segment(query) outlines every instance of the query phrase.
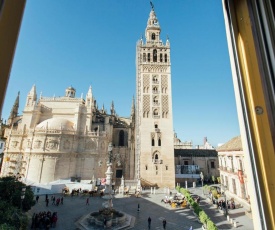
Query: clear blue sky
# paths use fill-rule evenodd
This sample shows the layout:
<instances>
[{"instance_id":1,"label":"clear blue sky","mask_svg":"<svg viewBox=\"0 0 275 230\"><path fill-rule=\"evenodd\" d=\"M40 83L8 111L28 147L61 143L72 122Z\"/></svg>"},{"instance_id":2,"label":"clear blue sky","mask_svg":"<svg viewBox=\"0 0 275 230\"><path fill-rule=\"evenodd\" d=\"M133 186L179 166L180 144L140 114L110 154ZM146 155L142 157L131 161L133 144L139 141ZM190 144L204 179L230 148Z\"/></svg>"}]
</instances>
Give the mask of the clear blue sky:
<instances>
[{"instance_id":1,"label":"clear blue sky","mask_svg":"<svg viewBox=\"0 0 275 230\"><path fill-rule=\"evenodd\" d=\"M6 96L2 117L7 120L18 91L20 91L20 114L22 114L27 95L33 84L36 84L38 96L42 90L42 96L64 96L66 86L72 86L76 88L78 97L86 94L90 85L100 108L104 105L108 112L113 99L117 114L126 117L130 115L132 98L135 94L135 79L136 75L135 62L136 42L144 33L151 8L149 0L102 0L98 1L78 0L60 0L56 1L28 0L26 6ZM239 134L239 130L230 65L225 32L221 0L179 0L175 1L155 0L153 4L161 27L161 37L164 42L168 34L171 45L172 90L174 129L181 141L193 141L194 145L202 144L205 136L213 146L228 141Z\"/></svg>"}]
</instances>

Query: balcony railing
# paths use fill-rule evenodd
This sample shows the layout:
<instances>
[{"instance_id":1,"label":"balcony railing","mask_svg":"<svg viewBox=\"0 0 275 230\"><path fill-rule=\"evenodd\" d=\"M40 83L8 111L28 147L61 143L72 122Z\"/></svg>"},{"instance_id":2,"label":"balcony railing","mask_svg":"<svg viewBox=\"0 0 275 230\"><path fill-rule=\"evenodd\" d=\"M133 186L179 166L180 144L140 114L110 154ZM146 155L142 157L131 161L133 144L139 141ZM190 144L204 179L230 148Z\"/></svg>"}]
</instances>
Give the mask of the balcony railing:
<instances>
[{"instance_id":1,"label":"balcony railing","mask_svg":"<svg viewBox=\"0 0 275 230\"><path fill-rule=\"evenodd\" d=\"M163 162L163 160L157 159L153 159L153 163L156 164L162 164Z\"/></svg>"}]
</instances>

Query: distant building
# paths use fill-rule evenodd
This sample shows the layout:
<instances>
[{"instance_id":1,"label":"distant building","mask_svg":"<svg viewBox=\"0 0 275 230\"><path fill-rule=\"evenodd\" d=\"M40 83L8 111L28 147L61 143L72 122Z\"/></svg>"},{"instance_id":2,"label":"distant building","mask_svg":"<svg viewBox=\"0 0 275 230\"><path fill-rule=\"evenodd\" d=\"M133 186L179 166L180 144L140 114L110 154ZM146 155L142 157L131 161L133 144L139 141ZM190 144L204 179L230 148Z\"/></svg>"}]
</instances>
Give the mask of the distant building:
<instances>
[{"instance_id":1,"label":"distant building","mask_svg":"<svg viewBox=\"0 0 275 230\"><path fill-rule=\"evenodd\" d=\"M220 172L221 184L226 186L226 194L231 197L235 199L239 203L240 203L250 211L250 204L248 190L248 179L246 174L246 170L244 166L245 156L243 149L241 139L241 135L233 138L229 141L223 145L217 148L220 168L219 167Z\"/></svg>"},{"instance_id":2,"label":"distant building","mask_svg":"<svg viewBox=\"0 0 275 230\"><path fill-rule=\"evenodd\" d=\"M216 150L200 149L175 149L175 157L176 183L180 183L184 187L185 181L190 182L197 182L200 178L200 173L202 172L204 176L204 181L211 181L213 175L215 178L219 177L219 173L218 154Z\"/></svg>"},{"instance_id":3,"label":"distant building","mask_svg":"<svg viewBox=\"0 0 275 230\"><path fill-rule=\"evenodd\" d=\"M192 141L188 141L182 142L181 141L178 137L177 139L177 135L178 134L174 133L174 149L191 149L193 148L193 144Z\"/></svg>"},{"instance_id":4,"label":"distant building","mask_svg":"<svg viewBox=\"0 0 275 230\"><path fill-rule=\"evenodd\" d=\"M194 148L199 149L216 149L208 142L207 137L204 137L203 145L198 145Z\"/></svg>"}]
</instances>

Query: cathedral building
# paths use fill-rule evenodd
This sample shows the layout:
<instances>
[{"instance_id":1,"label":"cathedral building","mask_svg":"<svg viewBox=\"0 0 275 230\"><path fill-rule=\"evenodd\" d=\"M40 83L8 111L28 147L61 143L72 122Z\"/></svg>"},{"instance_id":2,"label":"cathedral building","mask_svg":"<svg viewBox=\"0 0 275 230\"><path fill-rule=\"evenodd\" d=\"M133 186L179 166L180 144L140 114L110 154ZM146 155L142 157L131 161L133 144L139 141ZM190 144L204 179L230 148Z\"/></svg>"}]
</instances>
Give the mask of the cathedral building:
<instances>
[{"instance_id":1,"label":"cathedral building","mask_svg":"<svg viewBox=\"0 0 275 230\"><path fill-rule=\"evenodd\" d=\"M122 176L127 180L135 181L139 185L156 185L160 187L175 188L174 141L172 106L171 67L170 58L170 44L168 38L164 44L160 38L161 28L154 9L153 4L145 31L145 42L142 38L137 42L136 53L136 105L133 101L129 118L117 117L112 103L109 115L104 108L99 110L90 87L85 98L76 98L76 90L72 87L67 88L63 97L37 97L35 85L30 91L26 99L26 103L21 116L18 115L19 95L16 100L8 120L8 127L5 132L6 144L1 175L18 175L30 182L47 183L61 179L75 177L86 180L94 178L105 178L105 173L107 168L106 161L108 157L108 144L113 144L113 179L118 181Z\"/></svg>"},{"instance_id":2,"label":"cathedral building","mask_svg":"<svg viewBox=\"0 0 275 230\"><path fill-rule=\"evenodd\" d=\"M145 31L145 36L146 40L141 39L137 42L136 53L136 106L136 156L137 174L141 181L155 183L162 187L175 187L174 145L173 119L172 112L172 97L171 74L170 51L170 43L168 38L164 44L161 39L161 28L153 6L151 10Z\"/></svg>"},{"instance_id":3,"label":"cathedral building","mask_svg":"<svg viewBox=\"0 0 275 230\"><path fill-rule=\"evenodd\" d=\"M30 182L41 183L47 183L61 179L74 178L89 180L93 178L104 178L106 170L106 161L108 152L107 148L109 143L113 143L114 169L117 178L134 179L134 139L132 138L134 133L134 103L132 106L131 118L123 118L116 115L113 102L109 115L104 108L98 109L96 102L92 93L92 87L89 88L85 99L76 97L76 91L72 86L66 89L65 96L59 97L43 97L37 98L36 89L34 85L28 94L22 116L18 116L19 96L17 97L8 120L8 124L9 128L5 130L6 146L4 153L4 160L1 172L1 176L18 175Z\"/></svg>"}]
</instances>

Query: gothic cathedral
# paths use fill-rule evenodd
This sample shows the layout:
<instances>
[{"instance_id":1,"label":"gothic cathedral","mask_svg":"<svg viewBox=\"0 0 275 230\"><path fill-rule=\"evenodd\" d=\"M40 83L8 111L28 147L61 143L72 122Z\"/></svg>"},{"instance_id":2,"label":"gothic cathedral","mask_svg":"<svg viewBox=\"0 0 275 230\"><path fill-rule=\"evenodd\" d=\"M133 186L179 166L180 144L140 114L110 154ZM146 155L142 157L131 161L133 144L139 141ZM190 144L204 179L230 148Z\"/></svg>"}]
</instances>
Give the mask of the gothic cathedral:
<instances>
[{"instance_id":1,"label":"gothic cathedral","mask_svg":"<svg viewBox=\"0 0 275 230\"><path fill-rule=\"evenodd\" d=\"M137 97L136 104L136 160L137 176L143 183L156 184L160 187L169 187L171 188L175 186L174 153L173 139L174 135L173 128L172 105L171 73L170 52L170 44L168 38L165 45L160 38L161 28L153 6L151 10L145 31L146 42L141 39L137 42L136 53L136 93Z\"/></svg>"},{"instance_id":2,"label":"gothic cathedral","mask_svg":"<svg viewBox=\"0 0 275 230\"><path fill-rule=\"evenodd\" d=\"M139 186L153 186L175 188L174 144L172 105L170 45L168 38L165 44L161 41L160 36L161 29L155 12L152 6L145 32L146 41L139 39L136 49L136 107L133 100L130 117L119 117L116 113L112 102L109 115L104 107L99 110L90 85L85 99L76 97L76 89L72 87L67 88L64 96L54 97L37 96L34 85L27 96L22 115L18 115L19 99L19 93L12 109L5 132L6 144L4 152L4 159L1 172L1 176L13 176L18 175L27 182L40 184L53 182L61 179L76 178L80 180L104 179L106 170L106 160L108 152L108 145L112 143L114 160L113 169L116 186L120 185L121 178L131 181Z\"/></svg>"}]
</instances>

